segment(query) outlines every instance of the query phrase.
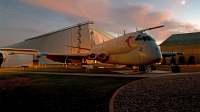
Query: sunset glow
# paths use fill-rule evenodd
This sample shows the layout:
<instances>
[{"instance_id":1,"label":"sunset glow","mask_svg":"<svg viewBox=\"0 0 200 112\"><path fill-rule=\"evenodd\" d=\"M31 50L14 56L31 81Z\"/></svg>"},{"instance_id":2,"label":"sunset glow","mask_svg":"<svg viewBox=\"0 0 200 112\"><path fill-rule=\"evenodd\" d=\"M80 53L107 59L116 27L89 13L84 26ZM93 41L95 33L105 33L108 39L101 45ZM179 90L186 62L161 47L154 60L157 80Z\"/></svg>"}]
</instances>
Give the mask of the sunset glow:
<instances>
[{"instance_id":1,"label":"sunset glow","mask_svg":"<svg viewBox=\"0 0 200 112\"><path fill-rule=\"evenodd\" d=\"M149 34L156 39L158 43L162 42L172 34L178 33L199 32L200 30L200 17L199 12L200 8L198 5L200 1L196 0L190 1L173 1L175 0L149 2L148 0L143 0L143 3L139 0L131 1L109 0L56 0L6 0L1 2L0 7L1 14L0 19L1 19L0 32L1 33L0 38L0 46L4 46L19 42L25 39L46 33L70 26L81 22L88 21L93 21L95 25L108 32L112 34L116 37L123 34L123 29L127 32L133 32L136 28L141 29L162 25L165 25L165 27L157 30L148 31Z\"/></svg>"}]
</instances>

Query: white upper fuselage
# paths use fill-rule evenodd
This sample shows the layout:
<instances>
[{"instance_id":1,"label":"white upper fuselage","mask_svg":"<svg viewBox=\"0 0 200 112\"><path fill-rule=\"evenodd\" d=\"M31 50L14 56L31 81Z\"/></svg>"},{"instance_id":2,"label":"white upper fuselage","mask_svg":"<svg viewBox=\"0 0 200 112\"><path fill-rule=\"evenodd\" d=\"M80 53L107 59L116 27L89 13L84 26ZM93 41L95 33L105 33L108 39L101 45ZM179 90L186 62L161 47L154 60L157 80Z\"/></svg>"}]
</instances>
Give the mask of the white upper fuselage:
<instances>
[{"instance_id":1,"label":"white upper fuselage","mask_svg":"<svg viewBox=\"0 0 200 112\"><path fill-rule=\"evenodd\" d=\"M141 64L147 65L152 64L160 60L162 55L154 39L150 36L144 33L138 32L134 32L116 38L103 43L97 45L92 47L92 48L90 51L90 53L104 52L109 56L108 60L102 62L108 63L115 64L138 65L142 65Z\"/></svg>"}]
</instances>

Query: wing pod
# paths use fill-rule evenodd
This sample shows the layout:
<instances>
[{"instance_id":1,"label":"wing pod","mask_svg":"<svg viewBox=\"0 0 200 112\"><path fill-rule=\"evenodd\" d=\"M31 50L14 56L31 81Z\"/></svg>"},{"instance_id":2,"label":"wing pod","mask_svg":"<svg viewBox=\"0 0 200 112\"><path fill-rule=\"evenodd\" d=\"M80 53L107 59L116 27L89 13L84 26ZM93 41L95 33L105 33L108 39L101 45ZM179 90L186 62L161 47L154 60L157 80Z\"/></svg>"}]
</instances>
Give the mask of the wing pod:
<instances>
[{"instance_id":1,"label":"wing pod","mask_svg":"<svg viewBox=\"0 0 200 112\"><path fill-rule=\"evenodd\" d=\"M15 53L11 52L7 52L7 55L13 55Z\"/></svg>"},{"instance_id":2,"label":"wing pod","mask_svg":"<svg viewBox=\"0 0 200 112\"><path fill-rule=\"evenodd\" d=\"M37 57L46 56L47 54L48 53L41 52L37 52L33 55Z\"/></svg>"}]
</instances>

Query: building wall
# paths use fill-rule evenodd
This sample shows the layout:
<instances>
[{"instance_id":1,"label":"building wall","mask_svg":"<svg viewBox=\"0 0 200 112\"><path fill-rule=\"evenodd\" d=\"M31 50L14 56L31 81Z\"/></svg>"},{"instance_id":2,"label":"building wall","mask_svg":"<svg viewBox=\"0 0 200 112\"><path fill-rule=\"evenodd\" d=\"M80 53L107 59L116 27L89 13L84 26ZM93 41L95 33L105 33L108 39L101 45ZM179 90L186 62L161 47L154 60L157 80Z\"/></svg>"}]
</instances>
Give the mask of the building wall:
<instances>
[{"instance_id":1,"label":"building wall","mask_svg":"<svg viewBox=\"0 0 200 112\"><path fill-rule=\"evenodd\" d=\"M74 27L72 28L71 28L48 34L36 37L31 38L16 44L11 45L5 47L18 48L33 49L37 49L42 52L46 52L61 53L77 53L77 51L78 49L65 46L66 45L73 46L77 46L78 44L78 39L77 41L78 36L78 32L77 34L79 28L78 27ZM84 47L89 47L90 49L90 46L88 46L88 43L90 39L89 34L88 26L87 24L82 26L80 31L81 35L81 43L80 45Z\"/></svg>"},{"instance_id":2,"label":"building wall","mask_svg":"<svg viewBox=\"0 0 200 112\"><path fill-rule=\"evenodd\" d=\"M24 54L10 55L8 56L6 52L4 51L0 51L2 54L3 52L4 57L6 57L6 59L4 63L2 64L2 68L9 67L17 67L26 66L24 65L29 66L33 66L33 56L31 55L22 55Z\"/></svg>"},{"instance_id":3,"label":"building wall","mask_svg":"<svg viewBox=\"0 0 200 112\"><path fill-rule=\"evenodd\" d=\"M84 24L80 25L81 24L63 29L45 34L27 39L24 41L14 44L5 47L14 48L34 49L40 50L38 51L42 52L55 53L67 54L72 53L76 53L80 52L81 53L86 53L90 51L81 49L76 48L68 47L65 45L78 47L79 46L85 48L90 48L95 45L109 40L109 39L114 38L109 34L102 30L92 24ZM42 57L38 59L37 58L37 57L32 56L30 59L39 61L39 64L58 64L57 62L53 62L48 60L46 60L46 57ZM17 60L19 61L15 60L13 56L8 56L20 64L18 65L21 66L21 64L20 63L24 61L22 60ZM8 63L10 63L11 62L8 60L5 61L9 61ZM33 62L32 60L32 64L33 66Z\"/></svg>"},{"instance_id":4,"label":"building wall","mask_svg":"<svg viewBox=\"0 0 200 112\"><path fill-rule=\"evenodd\" d=\"M187 62L189 60L187 59L191 56L195 56L199 64L200 64L200 44L182 44L178 45L166 45L160 46L161 50L161 52L173 52L171 51L176 52L182 52L185 54L183 55L185 58ZM176 57L176 61L178 62L179 56L178 54ZM170 59L171 58L167 58L166 60L169 64Z\"/></svg>"}]
</instances>

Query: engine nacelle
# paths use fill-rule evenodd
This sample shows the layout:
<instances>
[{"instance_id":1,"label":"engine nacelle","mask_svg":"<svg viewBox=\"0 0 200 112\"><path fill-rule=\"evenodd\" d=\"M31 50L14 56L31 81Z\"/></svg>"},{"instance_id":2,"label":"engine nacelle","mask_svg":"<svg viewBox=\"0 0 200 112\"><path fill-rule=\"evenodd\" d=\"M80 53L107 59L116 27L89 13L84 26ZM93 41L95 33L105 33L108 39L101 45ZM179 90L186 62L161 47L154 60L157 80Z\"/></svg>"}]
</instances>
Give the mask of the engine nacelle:
<instances>
[{"instance_id":1,"label":"engine nacelle","mask_svg":"<svg viewBox=\"0 0 200 112\"><path fill-rule=\"evenodd\" d=\"M105 60L108 56L108 55L104 53L100 53L102 54L99 54L98 59L101 60Z\"/></svg>"},{"instance_id":2,"label":"engine nacelle","mask_svg":"<svg viewBox=\"0 0 200 112\"><path fill-rule=\"evenodd\" d=\"M104 60L108 58L108 54L106 52L102 51L103 52L97 52L89 54L88 60Z\"/></svg>"},{"instance_id":3,"label":"engine nacelle","mask_svg":"<svg viewBox=\"0 0 200 112\"><path fill-rule=\"evenodd\" d=\"M89 57L86 59L90 60L94 60L97 59L98 55L99 54L93 53L89 54Z\"/></svg>"}]
</instances>

